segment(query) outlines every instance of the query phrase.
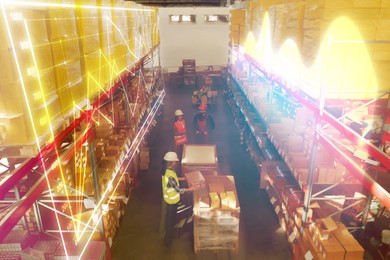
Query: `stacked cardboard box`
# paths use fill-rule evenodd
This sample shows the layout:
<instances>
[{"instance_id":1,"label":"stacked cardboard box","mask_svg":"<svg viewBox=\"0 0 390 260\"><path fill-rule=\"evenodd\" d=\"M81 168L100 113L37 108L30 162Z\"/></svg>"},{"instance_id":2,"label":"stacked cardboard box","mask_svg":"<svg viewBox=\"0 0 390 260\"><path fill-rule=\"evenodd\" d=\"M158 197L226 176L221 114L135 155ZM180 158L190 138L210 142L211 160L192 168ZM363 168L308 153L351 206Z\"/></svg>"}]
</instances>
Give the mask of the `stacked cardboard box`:
<instances>
[{"instance_id":1,"label":"stacked cardboard box","mask_svg":"<svg viewBox=\"0 0 390 260\"><path fill-rule=\"evenodd\" d=\"M47 27L45 21L45 12L41 10L22 10L14 11L6 9L4 18L7 20L11 35L8 35L5 20L0 23L0 34L4 42L0 48L0 52L2 72L0 72L0 88L2 95L0 99L0 107L2 112L0 116L0 122L1 144L6 146L9 145L31 145L37 142L42 144L49 140L50 128L50 124L55 132L60 125L60 122L54 120L60 111L58 96L56 93L56 85L53 70L53 62L50 49L50 44ZM24 20L27 22L25 27ZM26 96L23 95L25 90Z\"/></svg>"},{"instance_id":2,"label":"stacked cardboard box","mask_svg":"<svg viewBox=\"0 0 390 260\"><path fill-rule=\"evenodd\" d=\"M112 135L113 127L111 118L109 115L105 115L95 114L94 117L93 121L94 123L94 127L93 129L95 138L102 139L110 139L108 138Z\"/></svg>"},{"instance_id":3,"label":"stacked cardboard box","mask_svg":"<svg viewBox=\"0 0 390 260\"><path fill-rule=\"evenodd\" d=\"M195 60L188 59L184 59L182 62L183 68L183 75L184 85L187 86L195 86L196 82L196 69Z\"/></svg>"},{"instance_id":4,"label":"stacked cardboard box","mask_svg":"<svg viewBox=\"0 0 390 260\"><path fill-rule=\"evenodd\" d=\"M76 21L78 20L74 9L50 9L48 13L49 17L50 37L50 45L54 63L54 73L56 80L56 86L62 113L67 118L72 112L74 104L80 104L85 97L83 81L82 80L82 70L80 60L82 52L79 43L79 38Z\"/></svg>"},{"instance_id":5,"label":"stacked cardboard box","mask_svg":"<svg viewBox=\"0 0 390 260\"><path fill-rule=\"evenodd\" d=\"M108 141L104 139L95 139L94 141L95 157L98 161L101 157L106 156L106 148L108 145Z\"/></svg>"},{"instance_id":6,"label":"stacked cardboard box","mask_svg":"<svg viewBox=\"0 0 390 260\"><path fill-rule=\"evenodd\" d=\"M74 242L66 242L58 246L54 252L49 254L50 256L54 255L53 258L48 258L56 260L75 259L91 259L102 260L106 259L106 249L107 251L106 245L104 241L90 241L86 246L84 243L80 243L77 245L75 245ZM64 246L67 248L65 253Z\"/></svg>"},{"instance_id":7,"label":"stacked cardboard box","mask_svg":"<svg viewBox=\"0 0 390 260\"><path fill-rule=\"evenodd\" d=\"M204 188L206 186L206 182L201 172L199 171L195 171L187 173L184 174L187 182L190 187Z\"/></svg>"},{"instance_id":8,"label":"stacked cardboard box","mask_svg":"<svg viewBox=\"0 0 390 260\"><path fill-rule=\"evenodd\" d=\"M140 170L147 170L149 169L150 159L150 151L149 147L142 147L140 151Z\"/></svg>"},{"instance_id":9,"label":"stacked cardboard box","mask_svg":"<svg viewBox=\"0 0 390 260\"><path fill-rule=\"evenodd\" d=\"M7 236L0 244L0 259L20 259L20 255L22 251L26 248L31 246L33 241L32 237L31 237L29 232L24 230L12 230Z\"/></svg>"},{"instance_id":10,"label":"stacked cardboard box","mask_svg":"<svg viewBox=\"0 0 390 260\"><path fill-rule=\"evenodd\" d=\"M73 163L65 162L63 163L66 165L61 165L60 174L58 178L57 179L56 184L54 188L54 193L57 195L61 196L70 195L74 194L73 188L75 188L74 174L75 172Z\"/></svg>"},{"instance_id":11,"label":"stacked cardboard box","mask_svg":"<svg viewBox=\"0 0 390 260\"><path fill-rule=\"evenodd\" d=\"M389 34L388 25L388 16L390 5L385 1L344 1L342 2L334 0L311 0L305 2L304 18L303 23L303 37L302 56L304 63L311 64L315 59L319 51L320 45L324 35L329 28L332 22L341 16L349 18L357 28L363 39L367 39L374 40L370 43L363 43L367 49L376 70L376 74L379 80L378 85L380 86L388 82L389 77L387 72L389 68L388 62L390 58L387 47L378 41L388 39Z\"/></svg>"},{"instance_id":12,"label":"stacked cardboard box","mask_svg":"<svg viewBox=\"0 0 390 260\"><path fill-rule=\"evenodd\" d=\"M315 259L353 259L363 259L364 250L352 235L351 235L343 224L336 224L330 217L318 220L307 229L305 229L302 242L303 252L311 251L311 253ZM303 259L302 257L297 259Z\"/></svg>"},{"instance_id":13,"label":"stacked cardboard box","mask_svg":"<svg viewBox=\"0 0 390 260\"><path fill-rule=\"evenodd\" d=\"M39 250L40 251L44 253L44 254L45 259L54 259L54 255L55 253L58 249L58 247L62 246L62 241L56 240L39 240L34 244L33 249Z\"/></svg>"},{"instance_id":14,"label":"stacked cardboard box","mask_svg":"<svg viewBox=\"0 0 390 260\"><path fill-rule=\"evenodd\" d=\"M116 210L114 209L112 209L104 215L103 216L103 225L105 234L106 242L107 240L110 246L111 246L114 240L117 233L117 230L119 225L119 221L116 214L117 214Z\"/></svg>"},{"instance_id":15,"label":"stacked cardboard box","mask_svg":"<svg viewBox=\"0 0 390 260\"><path fill-rule=\"evenodd\" d=\"M300 37L300 27L302 19L303 13L303 7L302 2L296 1L294 2L286 3L277 5L270 7L274 14L274 21L273 46L274 50L279 49L287 39L293 39L298 45L301 41Z\"/></svg>"}]
</instances>

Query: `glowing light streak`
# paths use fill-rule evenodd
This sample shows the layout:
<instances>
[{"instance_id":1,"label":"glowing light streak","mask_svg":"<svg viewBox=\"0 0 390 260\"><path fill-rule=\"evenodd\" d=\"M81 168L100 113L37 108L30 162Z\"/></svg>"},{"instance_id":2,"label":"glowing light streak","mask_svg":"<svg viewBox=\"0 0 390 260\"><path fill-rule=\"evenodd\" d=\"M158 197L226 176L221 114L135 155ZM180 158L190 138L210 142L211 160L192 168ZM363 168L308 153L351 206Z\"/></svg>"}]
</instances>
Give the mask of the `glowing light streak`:
<instances>
[{"instance_id":1,"label":"glowing light streak","mask_svg":"<svg viewBox=\"0 0 390 260\"><path fill-rule=\"evenodd\" d=\"M21 70L21 69L16 51L10 26L7 18L5 9L3 3L2 6L1 4L4 21L6 26L7 33L10 41L12 51L14 58L20 81L22 88L23 95L25 100L28 113L30 119L37 146L39 151L41 150L40 143L38 138L37 131L35 127L32 113L30 105L28 99L28 97ZM42 167L44 168L45 172L45 176L48 187L50 187L50 183L49 183L47 174L46 173L45 164L43 160L43 157L41 157ZM59 215L55 214L58 226L60 225L59 222L58 216ZM61 238L64 245L64 239L62 234L60 233L61 234ZM65 248L65 253L67 256L67 251ZM29 38L29 40L31 46L31 41ZM26 22L24 21L24 22L26 26Z\"/></svg>"},{"instance_id":2,"label":"glowing light streak","mask_svg":"<svg viewBox=\"0 0 390 260\"><path fill-rule=\"evenodd\" d=\"M76 218L72 215L71 216L64 213L58 210L54 207L51 207L47 205L41 201L38 201L38 204L57 213L58 214L65 217L66 218L71 219L74 224L75 221L78 225L82 225L87 227L91 229L93 229L93 226L88 225L83 222L80 220ZM60 227L59 232L63 231ZM52 202L51 200L50 202Z\"/></svg>"},{"instance_id":3,"label":"glowing light streak","mask_svg":"<svg viewBox=\"0 0 390 260\"><path fill-rule=\"evenodd\" d=\"M125 168L127 168L135 154L134 150L138 149L138 148L152 121L160 106L165 95L165 91L163 90L151 110L141 127L133 141L125 157L131 158L127 162ZM106 189L102 195L93 212L96 213L100 209L103 202L106 198L110 189ZM114 180L118 174L118 168L112 175L112 177L107 186L112 186ZM92 234L88 239L86 244L87 246L92 237ZM83 231L79 237L82 237L86 230L85 227ZM122 160L120 163L121 167L126 160ZM82 251L81 255L85 252L86 245ZM87 223L89 225L91 217ZM124 171L120 174L124 175ZM116 188L119 186L117 184ZM112 196L110 196L111 201ZM128 155L131 153L131 156Z\"/></svg>"},{"instance_id":4,"label":"glowing light streak","mask_svg":"<svg viewBox=\"0 0 390 260\"><path fill-rule=\"evenodd\" d=\"M81 189L81 193L84 194L86 179L85 181L87 168L88 160L88 147L86 146L84 147L85 151L84 152L82 151L83 147L82 145L81 150L81 152L79 158L75 157L75 165L77 165L77 159L79 163L79 165L78 169L76 172L79 176L78 182L79 186ZM80 204L77 204L80 211L78 212L80 212L83 206L83 203L78 203ZM80 237L77 235L80 233L76 233L76 237L79 242ZM79 222L77 226L76 224L77 229L80 229L80 224ZM79 196L75 197L78 198Z\"/></svg>"},{"instance_id":5,"label":"glowing light streak","mask_svg":"<svg viewBox=\"0 0 390 260\"><path fill-rule=\"evenodd\" d=\"M78 5L74 4L58 3L41 2L35 1L28 1L8 0L0 0L1 5L17 6L38 7L48 7L65 8L69 8L73 9L78 8L85 9L106 10L114 10L131 11L150 12L154 12L154 10L152 9L135 8L117 7L102 6L88 5ZM16 15L15 15L16 19L21 19Z\"/></svg>"},{"instance_id":6,"label":"glowing light streak","mask_svg":"<svg viewBox=\"0 0 390 260\"><path fill-rule=\"evenodd\" d=\"M358 164L356 159L353 159L346 154L337 147L333 142L320 132L317 133L322 141L322 143L332 148L332 150L336 152L338 156L337 158L343 162L344 162L344 165L351 165L354 170L352 173L361 183L363 185L373 194L374 194L377 199L381 201L386 208L390 208L390 195L388 191L387 191L381 186Z\"/></svg>"},{"instance_id":7,"label":"glowing light streak","mask_svg":"<svg viewBox=\"0 0 390 260\"><path fill-rule=\"evenodd\" d=\"M107 119L107 123L108 121L113 127L114 125L114 123L106 116L99 110L97 110L98 113L103 116L106 121Z\"/></svg>"},{"instance_id":8,"label":"glowing light streak","mask_svg":"<svg viewBox=\"0 0 390 260\"><path fill-rule=\"evenodd\" d=\"M50 120L50 117L47 104L44 93L43 86L40 75L35 54L32 47L32 42L30 32L26 20L24 20L24 24L26 32L27 32L28 42L30 46L31 54L33 59L35 70L37 73L37 78L39 83L40 91L41 91L45 109L46 119L46 121L47 119L49 124L50 134L54 141L54 132L52 124ZM56 145L54 148L56 155L58 159L57 159L60 172L61 179L63 183L66 183L63 170L60 162L59 155L60 157L59 152ZM47 176L46 170L44 164L43 165L44 169L48 188L51 189L49 180ZM67 189L65 185L65 191L66 197L69 201L69 194ZM57 213L56 212L56 217L58 226L60 229L60 225ZM54 199L52 195L51 196L52 201ZM36 140L38 140L38 136L36 136ZM73 215L71 207L70 211ZM41 150L40 146L38 150ZM63 237L61 234L61 238L63 239ZM65 244L63 243L63 244L65 248ZM54 203L53 201L53 205L54 207ZM36 132L33 133L36 134Z\"/></svg>"},{"instance_id":9,"label":"glowing light streak","mask_svg":"<svg viewBox=\"0 0 390 260\"><path fill-rule=\"evenodd\" d=\"M88 74L88 80L92 79L100 89L101 90L105 93L104 94L108 96L108 93L106 91L101 85L90 73L89 71ZM99 75L100 77L100 72ZM89 87L88 88L89 90ZM88 92L89 94L89 91Z\"/></svg>"},{"instance_id":10,"label":"glowing light streak","mask_svg":"<svg viewBox=\"0 0 390 260\"><path fill-rule=\"evenodd\" d=\"M1 1L3 10L4 13L4 9L3 4L5 4L9 3L13 5L19 5L23 3L27 3L29 4L33 3L36 4L35 2L21 1ZM29 72L30 76L38 77L40 81L40 78L39 71L33 68L30 68ZM111 73L112 72L116 72L116 75L118 75L118 68L116 63L115 60L112 64L111 61L109 64L112 69ZM59 165L60 165L61 177L64 178L60 161L60 159L58 159L54 165L53 164L51 170L53 170ZM12 18L16 21L19 20L23 20L23 17L21 13L14 13ZM28 48L27 44L22 42L21 45L22 48ZM40 99L45 97L41 95L34 95L34 98L38 98ZM125 69L126 70L121 70L121 72L126 71L130 72L131 74L135 75L131 70ZM137 42L142 46L147 46L143 43L141 43L137 38ZM98 86L103 90L106 95L110 95L101 87L99 83ZM51 171L47 171L44 168L45 174L46 179L47 178L47 174ZM139 59L135 54L130 51L132 55L136 57L139 61ZM142 79L146 84L145 79L142 74ZM49 190L52 190L49 183L47 182L49 186ZM53 203L53 198L51 193L49 194L51 197ZM50 6L50 4L45 3L45 6ZM137 101L138 99L138 93L139 89L138 87L137 96ZM65 60L63 64L67 64L67 60L66 62ZM51 126L51 122L49 119L48 121ZM140 41L144 42L142 37ZM129 47L127 43L126 44L126 45L129 50ZM146 132L145 132L142 135L142 139L143 137ZM55 140L54 137L51 137L52 140ZM106 8L109 9L117 9L115 8ZM57 155L59 158L58 154L58 151L56 150ZM17 69L20 69L19 65ZM41 88L42 88L41 82L40 84ZM51 133L53 134L53 132L51 129ZM138 142L137 149L139 145L139 143ZM122 36L123 39L123 36L121 32L120 32ZM117 28L116 24L114 26ZM103 57L107 60L105 56ZM112 73L111 77L114 74ZM119 79L122 81L122 78ZM35 135L36 137L37 139L37 135ZM137 135L138 139L139 135ZM115 189L118 187L117 185ZM63 7L65 6L60 5ZM32 44L28 44L31 45L32 47ZM14 48L13 51L15 52ZM45 100L44 103L46 104ZM155 114L154 112L153 117ZM45 118L48 119L49 117ZM121 179L123 176L122 174ZM47 113L47 108L46 111ZM150 121L149 124L150 126ZM133 158L134 154L132 157Z\"/></svg>"},{"instance_id":11,"label":"glowing light streak","mask_svg":"<svg viewBox=\"0 0 390 260\"><path fill-rule=\"evenodd\" d=\"M118 27L111 19L107 18L106 17L107 21L108 21L112 24L119 33L122 38L123 42L126 44L127 50L130 54L134 56L137 60L139 60L139 56L138 58L130 48L129 43L128 45L126 39L123 35L122 31Z\"/></svg>"}]
</instances>

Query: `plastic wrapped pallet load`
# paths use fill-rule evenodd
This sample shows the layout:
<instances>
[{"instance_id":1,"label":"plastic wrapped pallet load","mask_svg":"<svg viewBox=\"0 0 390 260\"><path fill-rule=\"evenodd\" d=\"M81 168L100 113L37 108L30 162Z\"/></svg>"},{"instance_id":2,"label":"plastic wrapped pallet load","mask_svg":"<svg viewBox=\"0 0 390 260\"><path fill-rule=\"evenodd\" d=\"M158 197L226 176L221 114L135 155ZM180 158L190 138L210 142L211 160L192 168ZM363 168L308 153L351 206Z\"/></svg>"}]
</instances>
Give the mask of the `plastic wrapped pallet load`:
<instances>
[{"instance_id":1,"label":"plastic wrapped pallet load","mask_svg":"<svg viewBox=\"0 0 390 260\"><path fill-rule=\"evenodd\" d=\"M207 185L194 192L194 249L196 253L203 250L231 250L237 252L239 243L239 230L240 208L238 200L233 176L204 176Z\"/></svg>"}]
</instances>

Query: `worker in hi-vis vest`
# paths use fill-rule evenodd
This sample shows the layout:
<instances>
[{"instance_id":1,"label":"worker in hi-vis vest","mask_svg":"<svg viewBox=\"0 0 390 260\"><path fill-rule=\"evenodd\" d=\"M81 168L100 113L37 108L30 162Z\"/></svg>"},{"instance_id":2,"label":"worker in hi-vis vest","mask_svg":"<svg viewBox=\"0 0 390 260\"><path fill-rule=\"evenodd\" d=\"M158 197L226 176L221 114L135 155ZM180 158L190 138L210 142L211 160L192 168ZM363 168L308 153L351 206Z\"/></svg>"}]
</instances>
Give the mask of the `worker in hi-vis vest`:
<instances>
[{"instance_id":1,"label":"worker in hi-vis vest","mask_svg":"<svg viewBox=\"0 0 390 260\"><path fill-rule=\"evenodd\" d=\"M178 204L180 200L180 195L186 192L191 192L195 190L195 187L184 188L180 188L179 180L185 180L185 177L180 178L176 176L175 167L178 161L177 153L170 151L165 154L164 159L164 165L162 171L162 183L163 197L162 224L162 228L165 228L165 233L163 229L162 231L166 245L170 246L172 242L173 238L174 230L174 226L176 222L176 217Z\"/></svg>"},{"instance_id":2,"label":"worker in hi-vis vest","mask_svg":"<svg viewBox=\"0 0 390 260\"><path fill-rule=\"evenodd\" d=\"M175 149L174 149L179 158L180 159L182 155L183 149L184 144L188 142L187 137L186 123L184 119L183 118L183 114L182 110L179 109L175 111L175 120L173 125L174 135Z\"/></svg>"}]
</instances>

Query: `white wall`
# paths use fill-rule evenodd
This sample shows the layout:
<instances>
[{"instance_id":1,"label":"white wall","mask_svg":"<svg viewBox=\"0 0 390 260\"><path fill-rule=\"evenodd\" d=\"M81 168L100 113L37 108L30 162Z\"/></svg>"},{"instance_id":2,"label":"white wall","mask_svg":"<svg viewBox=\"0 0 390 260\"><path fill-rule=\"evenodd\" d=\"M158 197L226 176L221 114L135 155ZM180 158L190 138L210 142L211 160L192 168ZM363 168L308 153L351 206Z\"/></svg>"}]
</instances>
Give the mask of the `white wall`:
<instances>
[{"instance_id":1,"label":"white wall","mask_svg":"<svg viewBox=\"0 0 390 260\"><path fill-rule=\"evenodd\" d=\"M160 47L161 66L171 71L177 71L178 67L182 66L182 59L196 59L196 66L219 65L227 65L228 61L229 23L222 23L210 24L204 22L204 15L220 14L225 15L229 15L229 8L225 7L210 8L192 7L187 8L159 8ZM195 24L170 24L169 15L197 15Z\"/></svg>"}]
</instances>

